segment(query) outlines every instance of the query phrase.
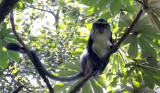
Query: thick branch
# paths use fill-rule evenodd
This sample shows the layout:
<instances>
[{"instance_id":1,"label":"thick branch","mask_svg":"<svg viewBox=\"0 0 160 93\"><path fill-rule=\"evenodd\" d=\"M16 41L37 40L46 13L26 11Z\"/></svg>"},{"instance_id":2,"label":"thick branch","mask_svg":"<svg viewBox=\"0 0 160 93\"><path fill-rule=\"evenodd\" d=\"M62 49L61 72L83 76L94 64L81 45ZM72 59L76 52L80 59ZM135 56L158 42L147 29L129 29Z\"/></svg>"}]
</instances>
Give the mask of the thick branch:
<instances>
[{"instance_id":1,"label":"thick branch","mask_svg":"<svg viewBox=\"0 0 160 93\"><path fill-rule=\"evenodd\" d=\"M119 43L115 43L117 44L113 47L114 48L110 50L108 54L107 52L107 54L104 58L103 57L101 61L103 64L106 60L107 59L112 55L110 54L113 54L115 50L116 52L116 50L125 39L129 34L131 32L135 25L138 21L143 12L142 8L138 13L136 17L130 26L127 30L123 35L119 41L117 42ZM90 72L88 76L87 76L81 81L76 85L78 86L74 86L76 87L69 93L77 93L77 91L79 91L82 86L91 78L96 71L92 71L91 74Z\"/></svg>"},{"instance_id":2,"label":"thick branch","mask_svg":"<svg viewBox=\"0 0 160 93\"><path fill-rule=\"evenodd\" d=\"M0 5L0 23L2 23L5 18L13 8L17 3L19 0L2 0L1 4Z\"/></svg>"},{"instance_id":3,"label":"thick branch","mask_svg":"<svg viewBox=\"0 0 160 93\"><path fill-rule=\"evenodd\" d=\"M50 83L49 84L49 80L46 78L45 73L44 73L36 62L32 55L31 54L29 50L25 45L24 43L20 38L17 33L15 29L14 20L13 13L13 9L10 13L10 18L12 30L17 39L22 45L24 47L25 51L29 57L32 63L33 63L40 75L43 79L45 83L46 83L48 88L50 91L50 93L54 93L54 91Z\"/></svg>"}]
</instances>

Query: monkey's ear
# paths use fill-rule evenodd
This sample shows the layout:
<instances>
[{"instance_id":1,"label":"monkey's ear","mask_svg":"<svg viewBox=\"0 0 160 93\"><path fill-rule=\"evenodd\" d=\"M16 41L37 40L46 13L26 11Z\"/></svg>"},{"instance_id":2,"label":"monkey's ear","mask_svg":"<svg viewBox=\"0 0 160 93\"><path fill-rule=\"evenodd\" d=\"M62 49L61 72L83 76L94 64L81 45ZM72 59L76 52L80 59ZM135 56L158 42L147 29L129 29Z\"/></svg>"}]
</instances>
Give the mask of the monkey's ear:
<instances>
[{"instance_id":1,"label":"monkey's ear","mask_svg":"<svg viewBox=\"0 0 160 93\"><path fill-rule=\"evenodd\" d=\"M16 52L24 53L24 48L21 46L15 43L8 43L5 47L9 50L18 51Z\"/></svg>"}]
</instances>

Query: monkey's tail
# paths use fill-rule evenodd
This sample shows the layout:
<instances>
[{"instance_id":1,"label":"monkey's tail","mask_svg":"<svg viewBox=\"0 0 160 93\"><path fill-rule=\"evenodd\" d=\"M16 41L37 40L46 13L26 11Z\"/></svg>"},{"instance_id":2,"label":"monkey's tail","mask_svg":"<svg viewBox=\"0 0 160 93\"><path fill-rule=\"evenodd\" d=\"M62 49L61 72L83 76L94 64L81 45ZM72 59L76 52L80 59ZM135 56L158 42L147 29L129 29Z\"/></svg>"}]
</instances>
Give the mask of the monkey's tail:
<instances>
[{"instance_id":1,"label":"monkey's tail","mask_svg":"<svg viewBox=\"0 0 160 93\"><path fill-rule=\"evenodd\" d=\"M35 64L37 68L41 69L41 72L42 70L44 74L54 80L64 82L69 82L77 80L82 77L83 77L83 74L80 72L77 73L77 74L70 76L62 77L64 76L56 76L52 74L48 71L47 71L39 59L39 58L36 53L35 51L30 49L30 51L33 57L35 62L34 61L34 66ZM9 50L11 50L16 51L21 53L25 53L24 48L21 46L15 43L8 43L5 47Z\"/></svg>"},{"instance_id":2,"label":"monkey's tail","mask_svg":"<svg viewBox=\"0 0 160 93\"><path fill-rule=\"evenodd\" d=\"M70 76L64 76L66 77L60 76L56 76L50 73L46 73L47 76L54 80L64 82L69 82L77 80L81 78L82 77L82 73L80 72L77 73L77 74Z\"/></svg>"}]
</instances>

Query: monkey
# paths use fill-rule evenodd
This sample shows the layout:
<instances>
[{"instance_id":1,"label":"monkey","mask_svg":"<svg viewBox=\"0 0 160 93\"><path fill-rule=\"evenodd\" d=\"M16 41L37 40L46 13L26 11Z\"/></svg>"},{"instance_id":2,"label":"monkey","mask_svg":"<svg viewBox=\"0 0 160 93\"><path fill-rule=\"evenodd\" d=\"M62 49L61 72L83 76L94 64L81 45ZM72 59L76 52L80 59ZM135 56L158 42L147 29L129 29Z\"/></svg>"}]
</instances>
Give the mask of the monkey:
<instances>
[{"instance_id":1,"label":"monkey","mask_svg":"<svg viewBox=\"0 0 160 93\"><path fill-rule=\"evenodd\" d=\"M112 32L111 32L109 23L104 19L99 19L95 22L94 22L91 30L89 38L87 43L87 47L86 48L82 54L81 61L82 59L81 64L81 68L83 69L81 69L85 77L89 72L90 72L94 70L97 70L98 66L100 68L96 74L97 75L93 75L96 76L101 75L109 61L109 59L107 59L105 63L100 63L101 59L106 55L113 46L112 37Z\"/></svg>"},{"instance_id":2,"label":"monkey","mask_svg":"<svg viewBox=\"0 0 160 93\"><path fill-rule=\"evenodd\" d=\"M100 18L102 19L99 19L93 23L89 38L87 42L86 50L85 48L82 54L80 60L81 66L81 70L77 73L75 75L63 77L64 76L56 76L51 73L45 69L45 68L42 63L41 63L39 58L36 53L35 50L29 49L30 52L34 59L41 69L45 74L45 75L54 80L62 82L68 82L75 81L81 78L86 76L87 75L92 71L97 70L97 71L94 75L94 77L100 75L104 70L106 66L109 62L109 59L107 59L105 63L101 63L101 59L107 54L112 47L113 46L112 39L112 32L111 32L109 23L104 19ZM21 53L25 53L24 48L21 46L15 43L8 43L5 47L7 48L5 49L16 51Z\"/></svg>"}]
</instances>

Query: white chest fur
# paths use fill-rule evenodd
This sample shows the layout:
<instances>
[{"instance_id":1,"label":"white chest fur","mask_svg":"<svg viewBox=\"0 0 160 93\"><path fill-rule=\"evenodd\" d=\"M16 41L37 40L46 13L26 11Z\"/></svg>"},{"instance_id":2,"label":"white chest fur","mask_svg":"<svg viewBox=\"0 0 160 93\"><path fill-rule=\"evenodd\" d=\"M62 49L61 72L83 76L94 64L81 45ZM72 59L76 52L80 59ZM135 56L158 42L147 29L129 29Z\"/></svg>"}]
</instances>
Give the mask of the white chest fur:
<instances>
[{"instance_id":1,"label":"white chest fur","mask_svg":"<svg viewBox=\"0 0 160 93\"><path fill-rule=\"evenodd\" d=\"M92 48L94 53L96 53L96 55L100 58L101 58L107 54L110 49L110 47L112 44L108 38L106 34L98 34L100 35L96 35L96 36L93 43ZM103 36L104 35L106 36Z\"/></svg>"}]
</instances>

